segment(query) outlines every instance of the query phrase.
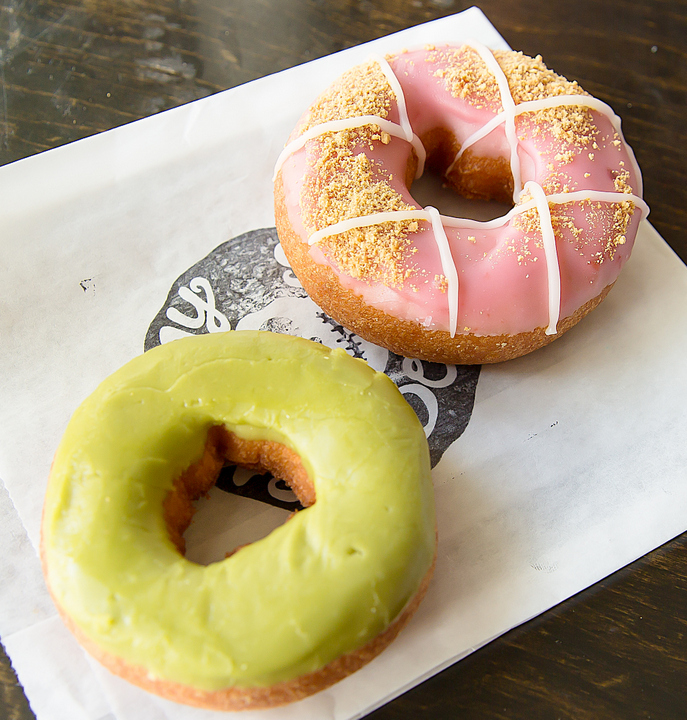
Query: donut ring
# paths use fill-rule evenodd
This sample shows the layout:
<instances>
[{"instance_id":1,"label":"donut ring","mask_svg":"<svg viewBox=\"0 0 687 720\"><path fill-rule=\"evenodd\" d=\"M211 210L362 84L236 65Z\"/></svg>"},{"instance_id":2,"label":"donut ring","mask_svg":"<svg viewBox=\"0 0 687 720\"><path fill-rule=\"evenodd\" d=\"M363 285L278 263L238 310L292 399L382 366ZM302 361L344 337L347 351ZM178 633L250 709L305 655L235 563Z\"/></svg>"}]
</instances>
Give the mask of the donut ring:
<instances>
[{"instance_id":1,"label":"donut ring","mask_svg":"<svg viewBox=\"0 0 687 720\"><path fill-rule=\"evenodd\" d=\"M476 363L504 361L543 346L575 324L607 295L631 251L639 222L649 211L641 196L641 175L633 154L622 137L619 119L608 106L546 68L541 60L472 43L459 47L426 48L368 61L345 74L313 104L300 120L275 168L275 217L281 244L298 278L316 303L333 317L366 339L405 356L446 363ZM466 197L514 203L507 215L488 222L443 216L433 207L420 208L409 190L414 178L422 174L425 163L440 173L448 185Z\"/></svg>"},{"instance_id":2,"label":"donut ring","mask_svg":"<svg viewBox=\"0 0 687 720\"><path fill-rule=\"evenodd\" d=\"M417 417L388 378L345 354L299 338L262 332L242 331L184 338L156 348L135 359L105 380L74 414L57 451L49 479L42 526L41 555L49 589L62 616L86 649L115 673L152 692L182 703L222 710L268 707L300 699L352 673L387 646L414 612L426 590L433 567L436 537L429 457L425 436ZM286 478L307 507L266 537L205 568L184 558L182 533L190 521L192 499L208 490L225 460L264 469Z\"/></svg>"}]
</instances>

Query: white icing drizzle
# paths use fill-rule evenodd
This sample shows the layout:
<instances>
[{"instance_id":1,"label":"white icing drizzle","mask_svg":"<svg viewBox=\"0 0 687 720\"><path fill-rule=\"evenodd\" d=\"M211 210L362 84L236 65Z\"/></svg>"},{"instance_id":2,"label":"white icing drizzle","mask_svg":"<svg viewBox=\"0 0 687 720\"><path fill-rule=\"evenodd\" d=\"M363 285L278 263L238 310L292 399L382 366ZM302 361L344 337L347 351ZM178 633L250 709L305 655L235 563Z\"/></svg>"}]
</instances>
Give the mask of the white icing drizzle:
<instances>
[{"instance_id":1,"label":"white icing drizzle","mask_svg":"<svg viewBox=\"0 0 687 720\"><path fill-rule=\"evenodd\" d=\"M438 248L442 270L447 282L447 295L449 315L449 329L451 337L455 337L457 327L459 286L457 268L452 256L449 241L443 226L443 218L437 209L428 205L424 210L386 211L344 220L315 232L307 239L310 246L326 237L352 230L384 223L415 220L421 220L429 222Z\"/></svg>"},{"instance_id":2,"label":"white icing drizzle","mask_svg":"<svg viewBox=\"0 0 687 720\"><path fill-rule=\"evenodd\" d=\"M374 54L369 58L377 63L385 76L389 84L396 99L399 116L400 124L406 134L406 140L411 143L414 133L408 115L404 92L398 79L389 63L383 56Z\"/></svg>"},{"instance_id":3,"label":"white icing drizzle","mask_svg":"<svg viewBox=\"0 0 687 720\"><path fill-rule=\"evenodd\" d=\"M449 330L451 338L455 337L457 326L458 312L459 284L457 268L451 252L449 241L443 226L441 216L436 208L426 205L426 210L431 220L433 233L438 247L443 273L447 281L447 293L449 316Z\"/></svg>"},{"instance_id":4,"label":"white icing drizzle","mask_svg":"<svg viewBox=\"0 0 687 720\"><path fill-rule=\"evenodd\" d=\"M439 251L443 272L448 282L449 328L452 338L456 335L457 328L459 287L457 269L450 250L450 244L443 226L461 229L489 229L504 226L515 216L533 208L537 209L540 219L540 225L547 269L549 323L545 331L547 335L556 334L560 311L560 271L549 205L589 201L612 203L632 202L641 211L643 219L650 211L643 199L632 193L587 190L568 193L558 193L547 196L541 186L533 181L528 181L523 189L533 198L515 206L505 215L490 221L481 221L440 215L437 209L429 206L422 210L386 211L344 220L314 232L307 241L311 246L325 238L354 229L368 227L386 222L395 222L407 220L424 220L430 222Z\"/></svg>"},{"instance_id":5,"label":"white icing drizzle","mask_svg":"<svg viewBox=\"0 0 687 720\"><path fill-rule=\"evenodd\" d=\"M588 190L577 191L566 193L558 193L547 196L548 203L563 204L570 202L583 201L587 200L592 201L614 203L631 202L640 209L643 219L647 217L650 211L649 207L643 199L634 193L607 191Z\"/></svg>"},{"instance_id":6,"label":"white icing drizzle","mask_svg":"<svg viewBox=\"0 0 687 720\"><path fill-rule=\"evenodd\" d=\"M549 204L564 204L573 202L596 201L611 203L631 202L640 209L643 219L649 215L649 208L643 199L632 193L628 193L612 191L604 191L584 190L567 193L557 193L546 196ZM446 216L441 216L445 226L468 229L491 229L505 225L516 215L537 206L532 199L518 204L504 215L489 221L482 221Z\"/></svg>"},{"instance_id":7,"label":"white icing drizzle","mask_svg":"<svg viewBox=\"0 0 687 720\"><path fill-rule=\"evenodd\" d=\"M506 137L510 148L510 165L513 178L513 201L516 203L522 189L522 183L520 161L518 153L519 146L515 126L515 110L516 106L510 90L507 78L492 52L489 48L475 41L470 41L465 44L478 53L493 75L499 89L503 111Z\"/></svg>"},{"instance_id":8,"label":"white icing drizzle","mask_svg":"<svg viewBox=\"0 0 687 720\"><path fill-rule=\"evenodd\" d=\"M386 222L395 222L407 220L431 220L427 212L418 208L417 210L399 211L385 211L364 216L360 216L343 220L314 232L308 239L308 244L312 245L320 242L323 238L345 232L349 230L372 226Z\"/></svg>"},{"instance_id":9,"label":"white icing drizzle","mask_svg":"<svg viewBox=\"0 0 687 720\"><path fill-rule=\"evenodd\" d=\"M563 95L515 104L505 74L490 49L474 40L465 43L478 53L494 76L499 88L503 112L496 115L488 122L465 140L455 158L446 171L446 176L450 173L456 163L467 149L502 124L506 124L505 131L511 154L510 163L514 181L514 189L513 198L516 203L521 184L520 163L517 153L518 141L515 129L515 117L526 112L534 112L560 106L580 106L587 107L604 115L608 118L624 146L632 166L639 195L643 194L643 181L642 174L632 148L626 142L622 132L621 120L609 105L594 97L583 95Z\"/></svg>"},{"instance_id":10,"label":"white icing drizzle","mask_svg":"<svg viewBox=\"0 0 687 720\"><path fill-rule=\"evenodd\" d=\"M389 84L396 99L399 115L400 125L374 115L357 116L330 121L316 125L286 145L278 157L273 174L273 182L287 158L292 154L303 148L308 141L326 133L342 131L368 125L378 125L381 130L394 137L405 140L410 143L415 151L418 161L415 178L419 178L423 174L426 157L426 151L420 139L413 131L409 118L404 94L401 85L387 60L380 55L372 55L370 59L378 64Z\"/></svg>"},{"instance_id":11,"label":"white icing drizzle","mask_svg":"<svg viewBox=\"0 0 687 720\"><path fill-rule=\"evenodd\" d=\"M560 273L555 236L550 214L549 203L542 187L536 182L530 181L525 184L524 191L529 193L533 198L539 215L541 232L547 271L548 299L548 311L549 323L545 335L556 335L560 311L561 290L560 285Z\"/></svg>"},{"instance_id":12,"label":"white icing drizzle","mask_svg":"<svg viewBox=\"0 0 687 720\"><path fill-rule=\"evenodd\" d=\"M347 130L368 125L378 125L380 130L400 139L407 140L407 134L404 128L400 125L374 115L367 115L329 121L316 125L286 145L279 156L275 165L273 177L274 182L279 171L288 157L304 147L308 141L327 133ZM418 155L418 165L417 178L423 173L426 152L419 138L411 132L412 137L409 141Z\"/></svg>"},{"instance_id":13,"label":"white icing drizzle","mask_svg":"<svg viewBox=\"0 0 687 720\"><path fill-rule=\"evenodd\" d=\"M466 139L446 173L450 172L465 150L503 124L510 151L510 164L514 187L513 193L514 207L502 217L489 221L479 221L440 215L436 208L428 206L423 210L386 211L347 219L318 230L308 237L308 244L313 245L327 237L351 230L389 222L424 220L431 224L447 286L450 336L454 337L457 330L459 286L458 274L444 226L467 229L488 229L504 226L516 215L533 208L538 212L546 265L548 293L548 325L545 331L547 335L556 335L560 315L561 295L561 282L555 234L548 205L590 201L613 203L632 202L646 218L650 209L640 196L633 193L587 190L547 195L540 184L529 180L523 189L515 119L518 115L560 106L582 106L604 113L625 145L641 192L641 174L634 154L622 135L620 119L608 105L597 99L586 95L563 95L515 104L506 76L491 50L478 42L471 41L465 44L478 53L493 75L499 89L502 111ZM393 123L377 116L362 116L327 122L314 126L286 146L278 158L274 173L275 177L288 156L305 146L307 141L323 134L371 124L377 124L382 131L411 143L418 157L418 178L423 172L426 155L423 145L412 129L402 88L392 68L385 58L375 55L370 58L379 65L396 97L400 124ZM532 199L519 203L522 193L528 193Z\"/></svg>"},{"instance_id":14,"label":"white icing drizzle","mask_svg":"<svg viewBox=\"0 0 687 720\"><path fill-rule=\"evenodd\" d=\"M398 211L386 211L347 219L318 230L309 236L308 244L313 245L325 238L357 228L368 227L386 222L395 222L407 220L431 220L423 209ZM546 196L548 204L564 204L573 202L594 201L610 203L632 202L641 212L644 219L649 213L649 209L643 199L632 193L587 190L568 193L558 193ZM491 229L506 225L514 216L538 206L534 200L528 200L517 205L504 215L493 220L483 221L441 215L442 225L449 227L467 229Z\"/></svg>"},{"instance_id":15,"label":"white icing drizzle","mask_svg":"<svg viewBox=\"0 0 687 720\"><path fill-rule=\"evenodd\" d=\"M622 137L620 118L615 113L612 108L602 101L590 96L580 95L560 95L532 101L528 101L515 105L514 110L515 116L530 112L534 112L562 106L578 106L587 107L608 117L615 131ZM469 147L488 135L506 121L505 113L499 113L465 140L456 156L446 172L448 176L455 164Z\"/></svg>"}]
</instances>

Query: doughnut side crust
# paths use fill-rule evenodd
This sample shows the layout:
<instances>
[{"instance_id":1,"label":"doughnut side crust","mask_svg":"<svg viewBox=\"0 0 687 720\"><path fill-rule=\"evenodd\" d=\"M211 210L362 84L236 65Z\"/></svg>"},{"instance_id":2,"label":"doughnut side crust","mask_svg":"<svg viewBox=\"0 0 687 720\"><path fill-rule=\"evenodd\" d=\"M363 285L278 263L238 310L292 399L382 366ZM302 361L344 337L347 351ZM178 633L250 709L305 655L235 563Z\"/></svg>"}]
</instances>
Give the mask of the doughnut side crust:
<instances>
[{"instance_id":1,"label":"doughnut side crust","mask_svg":"<svg viewBox=\"0 0 687 720\"><path fill-rule=\"evenodd\" d=\"M296 127L275 167L275 220L285 254L309 295L330 315L365 338L402 355L447 363L490 363L512 359L542 347L574 326L608 294L631 251L638 225L649 210L641 197L641 174L612 109L544 65L541 58L469 45L405 51L351 69L318 98ZM446 184L464 197L513 202L513 210L487 223L441 216L431 205L423 209L412 196L412 177L425 166L439 172ZM361 108L362 99L377 99ZM403 127L412 129L412 142Z\"/></svg>"},{"instance_id":2,"label":"doughnut side crust","mask_svg":"<svg viewBox=\"0 0 687 720\"><path fill-rule=\"evenodd\" d=\"M64 610L56 603L57 608L65 624L85 650L112 673L149 692L178 703L209 710L226 711L258 710L286 705L308 697L337 683L366 665L389 646L407 624L420 605L428 590L435 566L434 562L423 579L417 592L389 627L358 650L341 656L318 671L305 674L291 680L264 687L232 687L215 691L207 691L183 684L156 678L144 667L133 665L118 657L106 652L81 631Z\"/></svg>"},{"instance_id":3,"label":"doughnut side crust","mask_svg":"<svg viewBox=\"0 0 687 720\"><path fill-rule=\"evenodd\" d=\"M446 331L428 329L415 322L399 319L367 304L351 290L344 288L330 266L314 262L310 254L308 245L301 240L291 225L286 207L282 177L279 173L275 183L275 218L281 245L296 275L314 302L344 325L365 339L403 356L447 364L489 364L514 359L545 346L575 325L601 302L612 288L612 284L573 313L559 322L557 335L547 335L545 327L514 335L481 336L467 333L453 337Z\"/></svg>"},{"instance_id":4,"label":"doughnut side crust","mask_svg":"<svg viewBox=\"0 0 687 720\"><path fill-rule=\"evenodd\" d=\"M426 439L417 417L388 378L345 354L296 337L245 331L186 338L150 351L108 378L74 414L53 462L44 509L40 551L46 580L58 610L85 649L115 673L145 689L176 701L208 709L231 710L276 706L305 697L345 677L380 653L405 625L427 590L436 555L436 532ZM192 516L192 501L209 490L225 461L270 472L287 480L306 507L264 539L238 549L225 560L202 567L183 558L183 533ZM259 401L271 396L266 408Z\"/></svg>"},{"instance_id":5,"label":"doughnut side crust","mask_svg":"<svg viewBox=\"0 0 687 720\"><path fill-rule=\"evenodd\" d=\"M342 655L319 670L266 687L232 687L215 691L207 691L187 685L153 677L145 667L133 665L104 650L83 633L58 603L57 607L64 622L87 652L116 675L149 692L186 705L218 711L235 711L275 707L295 702L333 685L364 666L386 649L415 613L426 593L434 570L436 555L435 559L420 584L418 590L389 627L356 651ZM203 457L188 469L177 491L169 494L165 502L166 519L170 537L184 554L183 532L190 523L193 512L192 502L204 494L213 486L218 473L225 462L263 472L268 471L287 482L304 506L311 506L317 499L299 457L285 446L274 442L245 440L218 427L210 432ZM44 561L44 573L48 578L48 569ZM41 558L45 556L41 542Z\"/></svg>"}]
</instances>

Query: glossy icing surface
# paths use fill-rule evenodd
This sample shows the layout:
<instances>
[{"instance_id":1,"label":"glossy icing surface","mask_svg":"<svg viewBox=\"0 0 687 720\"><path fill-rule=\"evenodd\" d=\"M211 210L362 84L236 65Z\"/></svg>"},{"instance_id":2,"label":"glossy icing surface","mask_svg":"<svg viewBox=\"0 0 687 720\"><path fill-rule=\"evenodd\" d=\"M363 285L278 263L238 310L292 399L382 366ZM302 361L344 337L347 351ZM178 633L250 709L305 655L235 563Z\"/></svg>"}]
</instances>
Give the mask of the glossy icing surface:
<instances>
[{"instance_id":1,"label":"glossy icing surface","mask_svg":"<svg viewBox=\"0 0 687 720\"><path fill-rule=\"evenodd\" d=\"M402 89L393 91L382 63L374 60L350 74L360 80L359 96L379 95L384 102L350 101L349 79L340 80L303 117L291 139L309 131L314 137L301 148L287 148L279 163L290 223L303 242L311 242L310 254L316 262L331 266L343 286L358 294L367 303L395 317L454 334L511 335L542 327L554 335L558 318L567 317L614 282L630 254L639 221L649 211L641 199L641 178L634 156L619 132L619 121L610 108L546 68L541 61L513 53L492 53L487 48L462 46L408 51L385 59ZM417 205L408 186L408 168L414 155L413 145L402 137L406 112L413 135L431 147L438 130L451 136L456 158L444 165L449 183L460 175L466 155L507 164L512 179L514 211L499 221L488 223L441 217L451 253L448 259L431 212ZM314 135L322 119L353 118L367 110L401 129L386 136L381 124L366 131L338 131L339 139ZM352 255L373 255L374 244L403 246L390 261L388 253L364 267ZM351 200L343 203L340 189L329 192L327 185L336 164L344 168L340 184L349 183ZM369 243L370 226L364 220L374 214L390 228L391 241L378 235ZM367 201L365 197L379 187L384 191L379 202ZM354 157L356 170L350 172L340 158ZM398 212L419 211L414 224ZM374 62L381 66L384 78L374 78ZM337 223L351 223L342 231Z\"/></svg>"},{"instance_id":2,"label":"glossy icing surface","mask_svg":"<svg viewBox=\"0 0 687 720\"><path fill-rule=\"evenodd\" d=\"M385 629L413 596L434 560L435 524L428 447L420 423L391 380L340 351L290 336L243 331L206 335L174 341L143 354L110 376L75 412L56 454L46 497L43 526L43 556L52 595L81 631L107 652L144 667L154 676L210 691L231 686L265 686L317 670L335 658L361 646ZM202 455L209 428L221 424L242 438L276 440L294 450L301 458L316 491L316 502L260 541L242 548L228 559L203 567L186 560L169 540L161 508L175 478Z\"/></svg>"}]
</instances>

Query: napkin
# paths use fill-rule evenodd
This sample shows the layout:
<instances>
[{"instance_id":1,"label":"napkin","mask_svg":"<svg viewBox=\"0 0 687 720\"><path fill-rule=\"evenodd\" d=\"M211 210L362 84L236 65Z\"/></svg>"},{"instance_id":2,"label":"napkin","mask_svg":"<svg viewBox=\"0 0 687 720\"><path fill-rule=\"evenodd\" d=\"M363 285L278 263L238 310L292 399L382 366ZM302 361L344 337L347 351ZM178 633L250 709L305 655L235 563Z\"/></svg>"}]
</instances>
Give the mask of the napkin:
<instances>
[{"instance_id":1,"label":"napkin","mask_svg":"<svg viewBox=\"0 0 687 720\"><path fill-rule=\"evenodd\" d=\"M478 9L474 8L0 168L3 246L0 310L0 543L0 635L38 719L145 720L209 719L220 714L176 705L148 694L111 675L83 653L57 615L44 586L37 553L42 502L51 459L72 412L103 378L146 348L184 333L253 326L303 334L351 349L392 375L422 419L432 448L439 534L438 565L426 600L398 639L368 666L333 687L292 706L248 714L257 720L358 718L508 630L542 612L687 529L686 443L687 357L686 268L646 220L641 225L634 252L608 298L590 316L547 348L506 364L473 369L438 367L396 358L331 325L317 313L288 268L274 235L271 177L274 162L303 109L344 70L374 53L471 38L498 49L507 45ZM217 491L192 525L192 552L206 562L221 544L242 542L281 522L291 498L275 486L269 500ZM212 286L224 259L240 269L245 252L258 254L266 278L280 278L281 295L270 295L271 281L257 284L248 298L230 286ZM226 485L235 494L254 481L238 472ZM235 523L227 530L220 519L229 506Z\"/></svg>"}]
</instances>

